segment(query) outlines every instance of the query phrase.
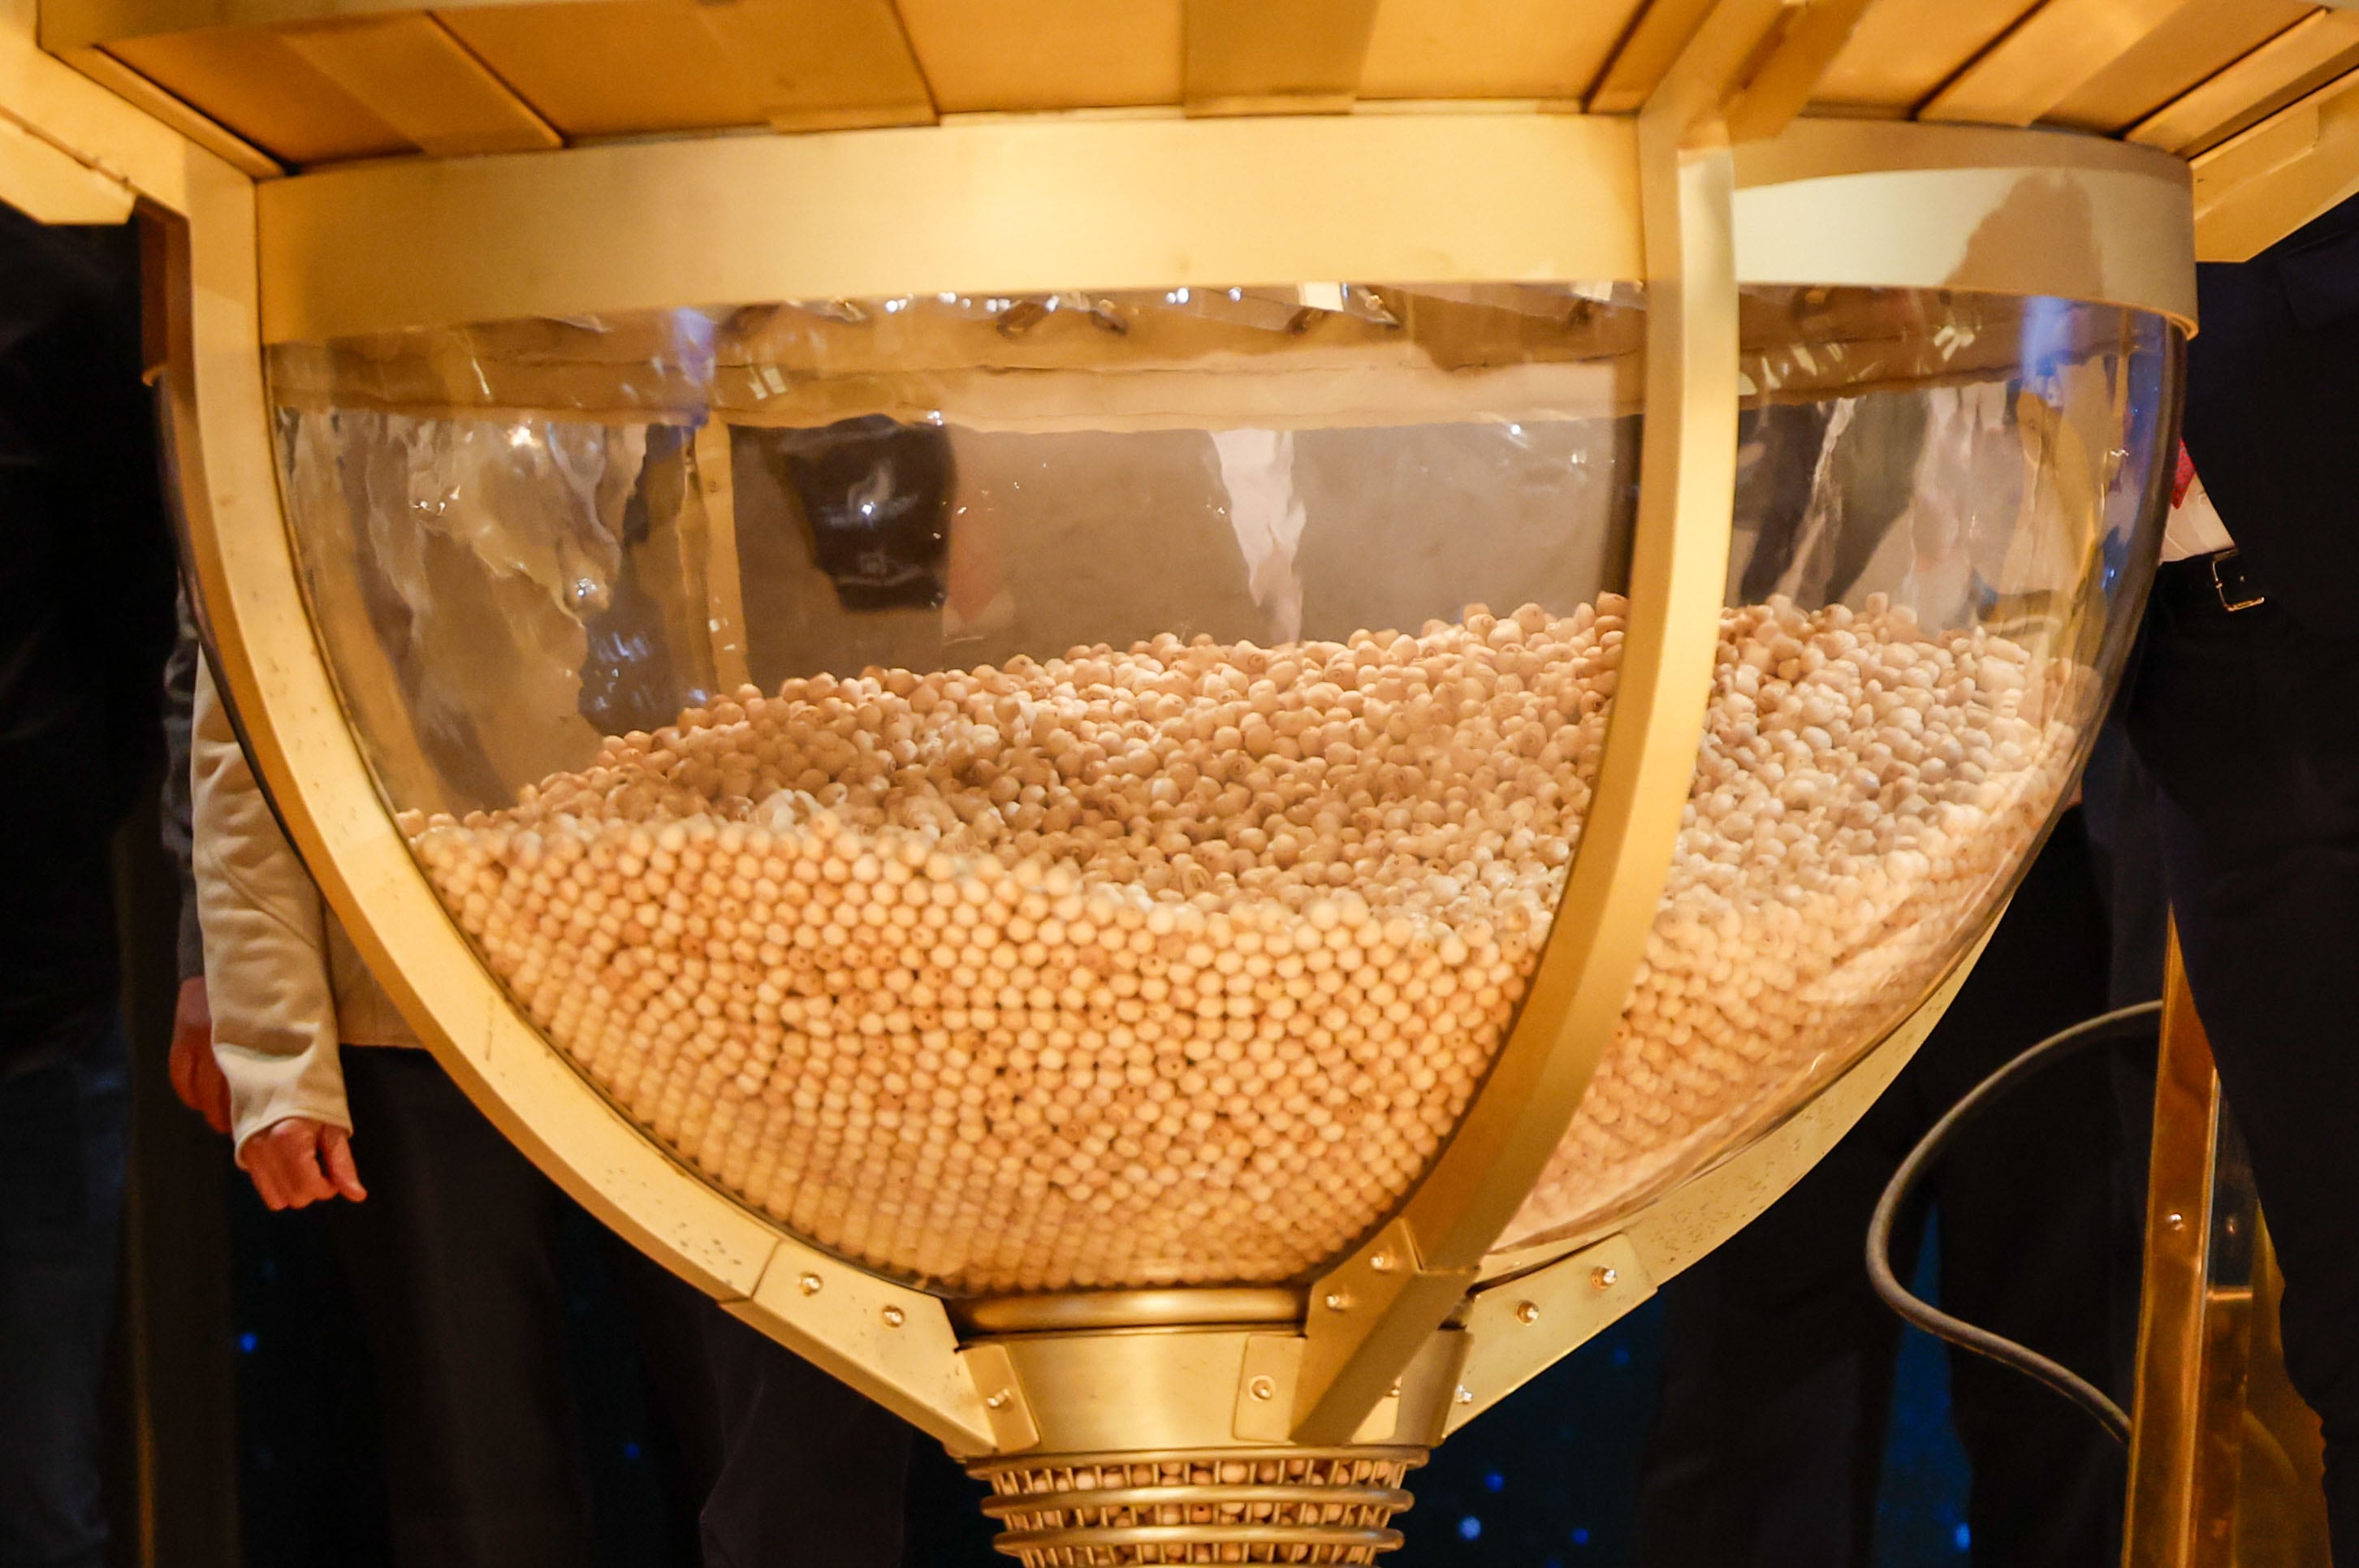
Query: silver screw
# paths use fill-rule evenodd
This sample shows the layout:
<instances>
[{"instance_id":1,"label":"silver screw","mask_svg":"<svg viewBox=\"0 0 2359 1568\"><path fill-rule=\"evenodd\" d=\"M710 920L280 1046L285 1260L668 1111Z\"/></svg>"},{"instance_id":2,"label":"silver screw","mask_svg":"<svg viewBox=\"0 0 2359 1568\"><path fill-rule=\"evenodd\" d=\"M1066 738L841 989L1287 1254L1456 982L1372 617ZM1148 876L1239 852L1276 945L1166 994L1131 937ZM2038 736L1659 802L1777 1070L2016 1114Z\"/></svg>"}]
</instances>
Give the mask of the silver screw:
<instances>
[{"instance_id":1,"label":"silver screw","mask_svg":"<svg viewBox=\"0 0 2359 1568\"><path fill-rule=\"evenodd\" d=\"M1010 1403L1012 1396L1008 1390L1003 1389L990 1394L984 1401L988 1409L995 1410L1005 1409Z\"/></svg>"},{"instance_id":2,"label":"silver screw","mask_svg":"<svg viewBox=\"0 0 2359 1568\"><path fill-rule=\"evenodd\" d=\"M888 1305L883 1309L882 1316L886 1326L896 1328L902 1326L906 1321L906 1312L897 1306Z\"/></svg>"},{"instance_id":3,"label":"silver screw","mask_svg":"<svg viewBox=\"0 0 2359 1568\"><path fill-rule=\"evenodd\" d=\"M1454 1398L1455 1402L1460 1405L1471 1405L1473 1401L1474 1397L1472 1390L1462 1385L1455 1389Z\"/></svg>"},{"instance_id":4,"label":"silver screw","mask_svg":"<svg viewBox=\"0 0 2359 1568\"><path fill-rule=\"evenodd\" d=\"M1370 1258L1370 1267L1373 1271L1380 1274L1388 1273L1395 1268L1395 1261L1391 1253L1380 1251Z\"/></svg>"},{"instance_id":5,"label":"silver screw","mask_svg":"<svg viewBox=\"0 0 2359 1568\"><path fill-rule=\"evenodd\" d=\"M1592 1276L1593 1284L1597 1290L1603 1290L1612 1289L1618 1281L1618 1271L1611 1266L1601 1266L1593 1269Z\"/></svg>"},{"instance_id":6,"label":"silver screw","mask_svg":"<svg viewBox=\"0 0 2359 1568\"><path fill-rule=\"evenodd\" d=\"M1516 1309L1516 1316L1520 1323L1527 1325L1537 1323L1540 1315L1540 1309L1536 1302L1527 1300L1518 1303Z\"/></svg>"},{"instance_id":7,"label":"silver screw","mask_svg":"<svg viewBox=\"0 0 2359 1568\"><path fill-rule=\"evenodd\" d=\"M1351 1303L1351 1299L1347 1293L1339 1291L1326 1293L1323 1305L1330 1311L1340 1312L1347 1311Z\"/></svg>"},{"instance_id":8,"label":"silver screw","mask_svg":"<svg viewBox=\"0 0 2359 1568\"><path fill-rule=\"evenodd\" d=\"M1251 1398L1258 1401L1267 1401L1275 1398L1277 1389L1274 1378L1264 1375L1253 1377L1248 1384L1248 1391Z\"/></svg>"},{"instance_id":9,"label":"silver screw","mask_svg":"<svg viewBox=\"0 0 2359 1568\"><path fill-rule=\"evenodd\" d=\"M823 1286L823 1281L821 1276L814 1272L806 1272L800 1276L799 1283L801 1292L807 1296L815 1295L821 1291Z\"/></svg>"}]
</instances>

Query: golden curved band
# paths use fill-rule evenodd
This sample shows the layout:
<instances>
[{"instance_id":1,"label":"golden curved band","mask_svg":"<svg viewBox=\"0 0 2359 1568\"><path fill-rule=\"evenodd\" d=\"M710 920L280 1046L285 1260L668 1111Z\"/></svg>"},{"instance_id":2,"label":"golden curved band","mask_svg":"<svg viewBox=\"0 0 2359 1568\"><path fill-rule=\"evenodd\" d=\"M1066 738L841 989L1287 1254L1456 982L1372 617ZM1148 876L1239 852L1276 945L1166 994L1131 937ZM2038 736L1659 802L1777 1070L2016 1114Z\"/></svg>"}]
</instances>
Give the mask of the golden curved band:
<instances>
[{"instance_id":1,"label":"golden curved band","mask_svg":"<svg viewBox=\"0 0 2359 1568\"><path fill-rule=\"evenodd\" d=\"M1040 117L918 128L660 142L336 169L267 183L257 191L264 341L317 341L432 325L801 299L1352 281L1416 283L1635 279L1647 275L1633 119L1544 114L1364 113L1350 115L1234 119ZM2073 297L2193 319L2191 212L2186 167L2168 155L2094 138L1908 123L1802 121L1737 156L1734 219L1738 281L1948 289Z\"/></svg>"}]
</instances>

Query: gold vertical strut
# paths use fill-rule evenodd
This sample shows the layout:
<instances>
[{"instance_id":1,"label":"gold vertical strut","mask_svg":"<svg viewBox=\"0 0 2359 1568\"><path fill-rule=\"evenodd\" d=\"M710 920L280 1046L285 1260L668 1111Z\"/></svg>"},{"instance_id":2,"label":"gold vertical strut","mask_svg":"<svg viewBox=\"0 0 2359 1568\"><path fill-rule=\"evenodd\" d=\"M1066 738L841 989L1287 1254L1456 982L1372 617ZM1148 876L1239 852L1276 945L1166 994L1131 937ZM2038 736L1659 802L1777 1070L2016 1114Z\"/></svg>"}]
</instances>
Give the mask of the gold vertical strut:
<instances>
[{"instance_id":1,"label":"gold vertical strut","mask_svg":"<svg viewBox=\"0 0 2359 1568\"><path fill-rule=\"evenodd\" d=\"M1397 1218L1312 1289L1295 1413L1296 1442L1346 1441L1473 1283L1484 1255L1510 1220L1563 1137L1625 1007L1672 857L1705 713L1729 555L1736 441L1738 346L1734 237L1734 163L1720 114L1759 39L1778 16L1778 0L1723 0L1676 62L1639 118L1638 159L1648 301L1646 411L1631 596L1619 681L1593 805L1542 960L1514 1029L1456 1134Z\"/></svg>"},{"instance_id":2,"label":"gold vertical strut","mask_svg":"<svg viewBox=\"0 0 2359 1568\"><path fill-rule=\"evenodd\" d=\"M2285 1377L2277 1316L2277 1281L2244 1149L2223 1096L2205 1031L2196 1014L2174 933L2169 950L2154 1115L2136 1391L2123 1560L2127 1568L2234 1568L2241 1563L2325 1564L2329 1556L2321 1490L2322 1442L2317 1423Z\"/></svg>"}]
</instances>

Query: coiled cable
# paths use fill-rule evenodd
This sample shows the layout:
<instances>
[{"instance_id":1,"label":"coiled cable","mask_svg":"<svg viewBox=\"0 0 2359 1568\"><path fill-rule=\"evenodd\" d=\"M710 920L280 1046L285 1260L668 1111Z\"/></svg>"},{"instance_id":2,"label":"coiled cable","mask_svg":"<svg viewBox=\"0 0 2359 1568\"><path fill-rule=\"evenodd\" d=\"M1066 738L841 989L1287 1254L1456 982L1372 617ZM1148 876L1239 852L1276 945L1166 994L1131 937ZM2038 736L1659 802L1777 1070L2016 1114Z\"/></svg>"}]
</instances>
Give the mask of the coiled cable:
<instances>
[{"instance_id":1,"label":"coiled cable","mask_svg":"<svg viewBox=\"0 0 2359 1568\"><path fill-rule=\"evenodd\" d=\"M2161 1012L2161 1002L2152 1001L2121 1008L2090 1018L2042 1040L1980 1083L1938 1120L1904 1160L1882 1192L1866 1236L1866 1262L1871 1285L1880 1299L1907 1322L1943 1340L2016 1370L2051 1388L2089 1413L2118 1442L2127 1444L2130 1416L2100 1388L2048 1356L1945 1312L1912 1294L1897 1279L1890 1261L1891 1237L1900 1210L1911 1198L1925 1170L1943 1153L1954 1136L2022 1080L2083 1050L2149 1032L2140 1026Z\"/></svg>"}]
</instances>

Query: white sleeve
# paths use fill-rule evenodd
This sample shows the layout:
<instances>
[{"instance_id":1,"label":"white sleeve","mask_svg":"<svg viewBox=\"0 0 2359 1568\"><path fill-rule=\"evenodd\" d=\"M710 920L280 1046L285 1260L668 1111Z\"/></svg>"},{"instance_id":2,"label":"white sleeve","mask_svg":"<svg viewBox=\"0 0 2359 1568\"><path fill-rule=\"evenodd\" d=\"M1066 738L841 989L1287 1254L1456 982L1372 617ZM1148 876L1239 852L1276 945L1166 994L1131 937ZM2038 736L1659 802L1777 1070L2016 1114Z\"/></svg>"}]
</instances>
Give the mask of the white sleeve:
<instances>
[{"instance_id":1,"label":"white sleeve","mask_svg":"<svg viewBox=\"0 0 2359 1568\"><path fill-rule=\"evenodd\" d=\"M278 1120L301 1116L351 1130L340 1063L336 1010L321 899L251 772L207 669L200 667L195 697L190 764L193 855L215 1055L230 1088L234 1139L241 1166L246 1139Z\"/></svg>"}]
</instances>

